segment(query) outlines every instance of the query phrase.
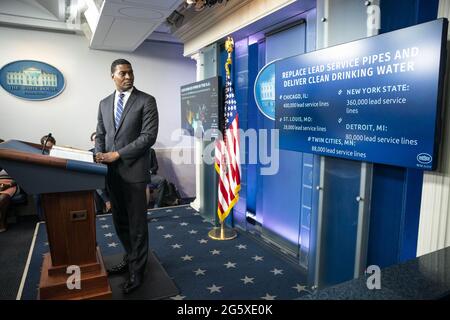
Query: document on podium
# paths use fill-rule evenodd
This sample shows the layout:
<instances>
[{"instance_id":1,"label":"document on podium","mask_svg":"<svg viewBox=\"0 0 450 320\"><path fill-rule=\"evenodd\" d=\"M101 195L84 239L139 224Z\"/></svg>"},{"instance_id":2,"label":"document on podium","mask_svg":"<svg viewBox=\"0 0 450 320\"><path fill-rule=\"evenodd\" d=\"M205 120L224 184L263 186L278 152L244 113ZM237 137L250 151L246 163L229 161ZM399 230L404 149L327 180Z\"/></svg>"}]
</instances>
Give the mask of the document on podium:
<instances>
[{"instance_id":1,"label":"document on podium","mask_svg":"<svg viewBox=\"0 0 450 320\"><path fill-rule=\"evenodd\" d=\"M73 160L75 160L93 163L93 153L89 151L74 148L57 146L55 144L50 150L50 151L49 155L55 157Z\"/></svg>"}]
</instances>

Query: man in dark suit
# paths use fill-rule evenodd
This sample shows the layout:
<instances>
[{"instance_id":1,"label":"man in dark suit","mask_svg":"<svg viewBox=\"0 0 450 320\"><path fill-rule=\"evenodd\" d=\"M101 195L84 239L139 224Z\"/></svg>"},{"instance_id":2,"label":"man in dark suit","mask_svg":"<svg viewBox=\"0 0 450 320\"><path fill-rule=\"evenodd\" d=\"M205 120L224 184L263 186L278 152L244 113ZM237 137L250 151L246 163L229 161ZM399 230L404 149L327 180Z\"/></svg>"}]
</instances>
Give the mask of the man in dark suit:
<instances>
[{"instance_id":1,"label":"man in dark suit","mask_svg":"<svg viewBox=\"0 0 450 320\"><path fill-rule=\"evenodd\" d=\"M99 106L96 141L96 162L108 164L108 173L106 179L106 183L112 205L113 219L117 234L126 252L123 261L107 271L111 274L115 274L129 271L129 278L124 284L123 289L124 293L129 293L141 285L143 280L148 254L148 242L146 192L146 186L150 179L150 148L156 141L158 130L158 113L155 98L133 87L134 79L131 63L123 59L118 59L111 64L111 75L115 85L116 91L101 101Z\"/></svg>"}]
</instances>

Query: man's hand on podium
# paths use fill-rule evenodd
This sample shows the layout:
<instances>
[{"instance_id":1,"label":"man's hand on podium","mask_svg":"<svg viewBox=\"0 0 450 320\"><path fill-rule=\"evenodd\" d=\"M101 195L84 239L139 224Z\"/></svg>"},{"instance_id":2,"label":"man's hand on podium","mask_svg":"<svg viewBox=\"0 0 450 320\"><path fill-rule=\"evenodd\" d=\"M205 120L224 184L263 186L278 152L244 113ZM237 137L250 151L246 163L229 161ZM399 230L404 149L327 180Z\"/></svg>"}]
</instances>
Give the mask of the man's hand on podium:
<instances>
[{"instance_id":1,"label":"man's hand on podium","mask_svg":"<svg viewBox=\"0 0 450 320\"><path fill-rule=\"evenodd\" d=\"M104 153L97 153L95 158L96 162L101 163L111 163L116 161L120 158L120 154L116 151L112 152Z\"/></svg>"}]
</instances>

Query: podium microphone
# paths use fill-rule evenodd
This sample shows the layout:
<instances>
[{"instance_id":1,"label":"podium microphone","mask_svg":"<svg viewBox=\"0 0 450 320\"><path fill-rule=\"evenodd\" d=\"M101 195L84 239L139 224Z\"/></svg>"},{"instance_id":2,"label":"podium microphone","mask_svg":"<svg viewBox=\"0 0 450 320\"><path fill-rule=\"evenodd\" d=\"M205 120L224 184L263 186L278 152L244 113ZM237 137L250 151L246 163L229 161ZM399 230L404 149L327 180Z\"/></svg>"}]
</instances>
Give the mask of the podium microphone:
<instances>
[{"instance_id":1,"label":"podium microphone","mask_svg":"<svg viewBox=\"0 0 450 320\"><path fill-rule=\"evenodd\" d=\"M52 136L52 135L53 134L49 133L46 138L43 144L42 149L42 154L44 155L46 145L48 141Z\"/></svg>"}]
</instances>

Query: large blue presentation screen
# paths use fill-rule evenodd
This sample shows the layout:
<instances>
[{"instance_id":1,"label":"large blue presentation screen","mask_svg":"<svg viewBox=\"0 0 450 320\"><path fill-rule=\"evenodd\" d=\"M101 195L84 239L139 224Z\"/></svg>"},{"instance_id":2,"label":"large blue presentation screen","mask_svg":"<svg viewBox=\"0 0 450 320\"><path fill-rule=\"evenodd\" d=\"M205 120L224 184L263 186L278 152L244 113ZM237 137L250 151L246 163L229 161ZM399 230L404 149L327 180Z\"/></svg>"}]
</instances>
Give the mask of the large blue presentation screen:
<instances>
[{"instance_id":1,"label":"large blue presentation screen","mask_svg":"<svg viewBox=\"0 0 450 320\"><path fill-rule=\"evenodd\" d=\"M388 33L280 60L275 62L275 114L276 128L280 129L280 148L329 156L429 170L436 169L436 164L441 113L443 79L445 59L445 47L447 35L447 19L434 21Z\"/></svg>"}]
</instances>

